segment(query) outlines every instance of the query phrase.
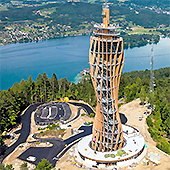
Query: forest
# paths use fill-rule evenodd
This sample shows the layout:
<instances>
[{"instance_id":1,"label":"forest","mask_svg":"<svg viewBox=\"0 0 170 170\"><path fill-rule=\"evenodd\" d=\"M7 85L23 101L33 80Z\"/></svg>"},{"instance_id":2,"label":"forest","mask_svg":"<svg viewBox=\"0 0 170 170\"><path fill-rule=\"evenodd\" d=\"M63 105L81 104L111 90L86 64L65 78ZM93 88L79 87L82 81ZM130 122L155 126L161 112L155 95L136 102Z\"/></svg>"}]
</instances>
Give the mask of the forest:
<instances>
[{"instance_id":1,"label":"forest","mask_svg":"<svg viewBox=\"0 0 170 170\"><path fill-rule=\"evenodd\" d=\"M44 22L47 22L51 20L53 24L57 23L63 25L63 24L68 25L72 27L77 27L83 23L81 22L89 22L94 21L100 23L101 23L102 19L101 12L102 14L102 9L100 4L95 4L85 3L79 2L81 3L59 3L49 4L41 6L35 7L31 7L13 8L9 10L5 11L1 11L0 20L1 20L3 24L8 22L15 21L33 20L35 21L39 19L43 19ZM110 12L111 20L113 19L117 19L120 17L124 17L124 21L128 21L126 22L132 21L134 24L149 28L152 27L156 27L158 23L159 24L169 25L169 20L170 16L166 14L160 13L159 14L148 10L146 9L139 9L139 13L137 16L134 12L134 10L130 10L127 6L110 5ZM33 13L33 11L37 11L38 10L44 10L52 12L48 14L49 18L42 15Z\"/></svg>"},{"instance_id":2,"label":"forest","mask_svg":"<svg viewBox=\"0 0 170 170\"><path fill-rule=\"evenodd\" d=\"M39 74L35 82L30 75L27 81L22 79L20 83L15 83L12 87L7 90L0 91L0 101L1 123L0 122L1 130L1 135L4 130L9 130L18 124L18 120L23 110L32 103L43 102L55 101L59 101L61 97L67 97L73 100L82 100L88 103L95 109L96 103L96 99L95 94L90 77L90 75L85 76L85 77L80 83L76 84L72 82L68 82L66 78L62 78L58 80L56 75L54 72L51 78L48 78L47 74L43 72L43 75ZM154 113L147 117L147 123L149 127L149 131L154 140L157 142L157 147L170 155L170 145L168 142L168 138L170 134L170 88L170 67L162 68L154 71L154 94L150 92L150 70L140 71L134 71L127 73L122 74L119 92L119 99L124 97L126 102L129 102L137 98L140 98L142 103L151 103L155 109ZM2 146L4 140L0 135L0 141Z\"/></svg>"},{"instance_id":3,"label":"forest","mask_svg":"<svg viewBox=\"0 0 170 170\"><path fill-rule=\"evenodd\" d=\"M19 42L19 43L36 41L36 42L54 38L73 36L80 35L88 35L92 33L94 29L94 23L102 23L102 11L101 4L95 4L79 2L73 3L63 3L57 3L47 4L39 6L27 7L13 7L7 10L1 11L0 20L1 20L0 27L0 45L5 45ZM143 8L137 9L138 13L137 15L135 12L137 10L124 5L110 4L110 23L119 26L118 33L119 31L124 39L124 45L125 49L130 48L143 46L154 41L154 43L158 43L161 35L165 37L170 36L169 24L170 16L164 13L157 13L147 9ZM137 28L137 31L133 30L133 28Z\"/></svg>"},{"instance_id":4,"label":"forest","mask_svg":"<svg viewBox=\"0 0 170 170\"><path fill-rule=\"evenodd\" d=\"M147 0L142 0L144 1L138 0L125 0L127 1L122 1L123 3L128 4L133 3L138 5L149 6L158 5L156 6L161 7L168 6L169 5L169 1L167 0L151 0L153 1ZM42 4L44 1L44 3L49 1L47 0L41 0L37 1L31 0L27 1L29 0L22 0L21 2L24 4ZM103 3L103 0L80 0L80 2L84 2L99 3ZM2 4L7 3L9 3L10 5L11 1L12 0L2 0L2 2L1 0ZM114 0L110 0L107 2L116 4L120 1ZM58 0L58 2L65 2L68 0ZM56 0L49 0L52 2L56 2Z\"/></svg>"},{"instance_id":5,"label":"forest","mask_svg":"<svg viewBox=\"0 0 170 170\"><path fill-rule=\"evenodd\" d=\"M143 1L139 0L127 0L129 1L124 2L128 4L133 3L138 5L149 6L157 5L159 7L168 7L169 5L169 0L141 0Z\"/></svg>"},{"instance_id":6,"label":"forest","mask_svg":"<svg viewBox=\"0 0 170 170\"><path fill-rule=\"evenodd\" d=\"M160 36L158 35L152 36L154 35L146 34L134 34L130 35L121 33L122 38L123 36L124 44L124 49L128 49L129 47L131 48L135 47L139 47L147 45L149 43L151 44L153 40L154 45L155 44L157 44L159 42L160 38Z\"/></svg>"}]
</instances>

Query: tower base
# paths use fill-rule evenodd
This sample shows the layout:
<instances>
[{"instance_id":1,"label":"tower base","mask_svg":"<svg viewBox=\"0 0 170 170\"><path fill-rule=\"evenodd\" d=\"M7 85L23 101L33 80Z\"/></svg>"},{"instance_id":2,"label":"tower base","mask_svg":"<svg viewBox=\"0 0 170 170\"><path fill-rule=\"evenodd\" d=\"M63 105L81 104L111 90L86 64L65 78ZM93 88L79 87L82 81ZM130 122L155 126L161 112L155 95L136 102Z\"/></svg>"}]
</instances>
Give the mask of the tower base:
<instances>
[{"instance_id":1,"label":"tower base","mask_svg":"<svg viewBox=\"0 0 170 170\"><path fill-rule=\"evenodd\" d=\"M115 151L105 152L100 152L96 151L91 148L90 143L92 139L92 135L87 136L82 139L77 145L75 149L74 156L76 161L83 166L91 168L95 167L102 168L110 167L109 169L112 167L127 166L133 163L137 163L137 164L143 159L146 154L147 150L147 147L145 143L144 138L139 132L138 130L134 128L127 125L122 125L123 129L123 133L125 144L121 149Z\"/></svg>"}]
</instances>

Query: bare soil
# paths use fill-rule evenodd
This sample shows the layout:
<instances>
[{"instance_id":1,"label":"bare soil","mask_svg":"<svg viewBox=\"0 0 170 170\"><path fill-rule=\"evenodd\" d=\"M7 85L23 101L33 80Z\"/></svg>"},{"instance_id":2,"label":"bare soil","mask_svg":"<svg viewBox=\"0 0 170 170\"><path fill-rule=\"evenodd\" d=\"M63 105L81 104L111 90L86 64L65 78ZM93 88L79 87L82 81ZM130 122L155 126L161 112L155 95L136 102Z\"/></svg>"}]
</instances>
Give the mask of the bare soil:
<instances>
[{"instance_id":1,"label":"bare soil","mask_svg":"<svg viewBox=\"0 0 170 170\"><path fill-rule=\"evenodd\" d=\"M6 138L5 143L8 147L14 143L16 142L14 141L17 141L19 136L21 135L19 134L15 134L14 132L21 129L21 125L17 126L16 128L14 128L9 132L7 133L9 134L13 134L15 136L14 139L7 139Z\"/></svg>"},{"instance_id":2,"label":"bare soil","mask_svg":"<svg viewBox=\"0 0 170 170\"><path fill-rule=\"evenodd\" d=\"M66 132L63 137L63 139L66 139L72 135L71 133L71 129L73 129L73 135L79 133L78 128L83 124L86 122L90 122L93 121L94 123L94 118L91 118L86 115L82 116L81 115L81 114L85 113L84 110L81 109L80 114L80 117L74 121L69 123L69 124L66 126L71 125L71 127L69 127L64 131Z\"/></svg>"},{"instance_id":3,"label":"bare soil","mask_svg":"<svg viewBox=\"0 0 170 170\"><path fill-rule=\"evenodd\" d=\"M40 138L53 138L51 137L56 138L57 137L61 137L66 133L62 130L48 130L46 131L42 132L44 133L39 133L37 136Z\"/></svg>"},{"instance_id":4,"label":"bare soil","mask_svg":"<svg viewBox=\"0 0 170 170\"><path fill-rule=\"evenodd\" d=\"M70 108L72 112L71 116L70 117L68 120L70 120L76 116L78 111L78 107L77 107L73 105L68 103Z\"/></svg>"},{"instance_id":5,"label":"bare soil","mask_svg":"<svg viewBox=\"0 0 170 170\"><path fill-rule=\"evenodd\" d=\"M140 101L140 99L137 99L129 103L125 104L120 107L119 112L123 114L127 117L128 120L126 124L136 127L144 137L148 149L148 153L151 152L158 153L161 157L161 161L160 159L161 164L157 166L153 166L153 165L151 162L148 166L144 166L141 163L132 169L141 170L170 170L170 157L169 157L165 155L160 151L156 148L156 144L152 139L147 129L148 129L148 127L146 123L146 118L147 116L142 113L145 111L149 111L145 106L139 105ZM79 170L82 168L78 168L77 166L71 164L71 163L69 160L69 151L57 162L56 167L56 169L59 168L62 170ZM81 121L87 121L85 122L91 121L88 116L84 116L80 118L75 123L77 126L79 123L81 118ZM142 121L139 121L139 116L143 116L143 117ZM123 168L120 168L123 170L128 169L127 167Z\"/></svg>"},{"instance_id":6,"label":"bare soil","mask_svg":"<svg viewBox=\"0 0 170 170\"><path fill-rule=\"evenodd\" d=\"M120 107L119 111L126 116L128 120L127 123L128 124L137 128L144 137L148 148L148 152L153 152L158 153L161 157L161 161L160 159L161 164L157 166L152 166L152 163L148 166L144 166L140 164L134 169L139 170L170 170L170 157L169 157L165 155L155 147L157 145L156 144L152 139L147 129L148 129L146 122L146 117L148 117L142 113L147 110L149 110L144 106L139 105L140 101L141 100L137 99L129 103L125 104ZM24 162L18 159L16 158L27 149L30 147L40 147L44 146L48 147L53 145L52 144L42 143L38 143L28 144L28 141L33 141L32 135L35 133L39 132L37 128L41 126L35 126L34 115L34 111L31 117L31 132L28 138L26 143L22 144L24 146L22 147L17 147L3 162L3 163L8 164L13 164L13 166L15 170L19 170L20 165ZM67 128L64 135L63 139L65 139L71 136L71 128L73 129L74 134L79 133L78 130L79 127L86 122L89 122L94 121L94 118L91 118L85 115L80 117L76 120L67 124L72 126ZM79 170L80 168L73 166L69 160L69 150L57 163L55 168L57 169L66 170ZM77 112L78 107L72 106L70 105L73 115L69 118L73 118ZM29 169L31 169L35 168L35 166L28 163ZM139 121L139 116L143 116L143 117L142 121ZM7 141L6 141L8 145L11 142ZM84 113L83 109L80 114ZM128 169L126 168L122 168L122 169Z\"/></svg>"},{"instance_id":7,"label":"bare soil","mask_svg":"<svg viewBox=\"0 0 170 170\"><path fill-rule=\"evenodd\" d=\"M38 132L38 127L40 126L36 126L34 119L34 116L35 112L32 112L31 119L31 128L30 135L28 137L26 142L22 144L21 143L22 147L18 146L11 154L7 156L3 162L5 165L10 164L12 164L15 170L20 170L19 166L25 162L19 159L16 158L20 155L29 148L32 147L49 147L53 145L49 143L48 144L46 143L34 143L30 144L27 142L34 141L36 140L33 138L32 137L33 134ZM28 163L29 170L35 168L35 165ZM16 128L18 129L18 128L22 126L20 124L20 126ZM14 132L17 129L13 129ZM21 134L16 135L18 136ZM10 134L12 132L11 130ZM17 141L17 138L16 139Z\"/></svg>"},{"instance_id":8,"label":"bare soil","mask_svg":"<svg viewBox=\"0 0 170 170\"><path fill-rule=\"evenodd\" d=\"M146 111L151 111L145 107L139 104L140 103L140 99L137 99L133 101L123 105L120 107L119 112L124 114L127 118L128 119L127 124L133 126L137 128L144 137L145 139L146 144L148 148L148 153L151 152L158 153L161 157L161 161L160 159L161 164L157 166L153 166L150 162L150 165L148 166L144 166L141 164L140 164L134 169L139 170L156 170L160 169L165 170L170 170L170 157L169 157L165 155L160 151L156 148L156 142L154 142L150 135L150 134L148 131L148 127L146 123L146 118L147 116L142 113ZM139 121L139 116L143 116L143 117L142 121Z\"/></svg>"}]
</instances>

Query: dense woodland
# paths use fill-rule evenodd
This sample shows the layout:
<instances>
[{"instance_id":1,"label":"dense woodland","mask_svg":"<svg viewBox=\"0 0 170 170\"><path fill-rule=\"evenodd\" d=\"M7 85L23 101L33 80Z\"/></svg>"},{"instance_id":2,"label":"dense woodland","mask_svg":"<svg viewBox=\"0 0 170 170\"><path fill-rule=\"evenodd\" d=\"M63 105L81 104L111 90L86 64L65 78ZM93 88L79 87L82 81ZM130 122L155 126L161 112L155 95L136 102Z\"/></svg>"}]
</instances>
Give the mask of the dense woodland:
<instances>
[{"instance_id":1,"label":"dense woodland","mask_svg":"<svg viewBox=\"0 0 170 170\"><path fill-rule=\"evenodd\" d=\"M129 47L131 48L135 47L139 47L147 45L149 43L150 45L153 41L154 44L157 44L159 42L160 38L160 36L158 35L154 35L154 36L151 34L134 34L130 35L122 33L121 34L122 38L123 36L124 45L124 49L128 49Z\"/></svg>"},{"instance_id":2,"label":"dense woodland","mask_svg":"<svg viewBox=\"0 0 170 170\"><path fill-rule=\"evenodd\" d=\"M100 23L101 23L102 19L102 9L100 4L80 3L56 3L52 4L49 4L41 6L35 7L29 8L31 7L13 8L12 9L5 11L1 11L0 20L2 21L1 25L9 22L9 23L13 21L19 21L32 20L36 21L39 19L44 22L47 22L52 20L51 24L55 25L53 24L69 25L74 28L77 27L83 23L81 22L89 22L94 21ZM159 24L169 25L169 20L170 16L166 14L160 13L160 14L150 11L151 10L141 9L139 10L139 14L136 15L132 9L131 11L128 7L124 6L112 5L110 7L110 17L112 22L112 19L117 19L120 17L124 17L125 18L121 21L123 22L127 21L128 22L132 21L134 24L139 25L145 27L156 27L158 23ZM32 11L36 11L39 10L43 10L52 11L50 12L52 13L47 15L51 17L45 17L39 14L36 14Z\"/></svg>"},{"instance_id":3,"label":"dense woodland","mask_svg":"<svg viewBox=\"0 0 170 170\"><path fill-rule=\"evenodd\" d=\"M1 20L0 27L0 45L6 45L12 43L18 43L37 41L54 38L71 36L82 35L89 35L94 29L93 24L102 22L102 8L101 4L96 4L80 2L72 3L62 2L60 3L55 3L29 7L21 6L13 6L7 10L1 11L0 20ZM149 43L153 40L155 43L159 42L160 35L165 37L170 35L169 24L170 16L165 13L161 12L160 13L147 9L144 7L132 6L132 7L126 4L121 5L116 3L110 5L110 23L115 24L120 27L117 31L121 31L121 35L124 39L124 45L125 49L130 48L143 46ZM134 34L133 29L131 29L135 27L142 29ZM138 14L135 14L137 10Z\"/></svg>"},{"instance_id":4,"label":"dense woodland","mask_svg":"<svg viewBox=\"0 0 170 170\"><path fill-rule=\"evenodd\" d=\"M36 81L33 81L31 76L26 80L22 79L20 83L15 83L12 87L5 91L3 89L0 93L1 131L8 130L16 125L17 119L25 108L29 105L33 103L40 102L47 102L55 100L60 100L61 97L69 97L69 99L78 100L83 100L88 103L95 108L96 104L96 99L95 94L89 74L80 83L76 84L70 82L65 78L61 78L59 81L54 73L51 78L48 78L46 73L43 73L43 75L39 74ZM166 153L170 154L170 145L168 142L168 137L170 134L170 88L170 67L154 71L155 83L154 96L150 91L150 70L140 71L134 71L127 73L123 73L121 80L119 94L119 98L125 98L125 101L128 102L140 97L143 104L145 102L153 103L155 110L154 114L150 115L147 119L147 123L149 127L149 131L154 139L157 143L157 147L161 149ZM1 144L4 142L1 138Z\"/></svg>"},{"instance_id":5,"label":"dense woodland","mask_svg":"<svg viewBox=\"0 0 170 170\"><path fill-rule=\"evenodd\" d=\"M126 4L135 3L133 4L145 6L150 6L157 5L159 7L165 7L166 5L166 8L169 4L169 0L144 0L140 1L142 0L128 0L124 1L121 2L124 2ZM26 0L22 0L20 1L24 3L22 4L42 4L44 2L48 2L48 0L37 0L39 1L29 0L30 1ZM99 3L103 3L103 0L80 0L80 2L84 2ZM1 2L2 4L7 3L12 4L11 1L12 0L1 0ZM112 3L116 4L120 2L116 0L110 0L107 2ZM65 2L68 0L59 0L56 2ZM57 0L50 0L51 2L55 1L54 2Z\"/></svg>"},{"instance_id":6,"label":"dense woodland","mask_svg":"<svg viewBox=\"0 0 170 170\"><path fill-rule=\"evenodd\" d=\"M156 6L163 8L164 7L168 8L166 7L169 7L169 0L141 0L143 1L139 0L129 0L124 2L127 4L134 3L135 4L145 6L149 6L158 5Z\"/></svg>"}]
</instances>

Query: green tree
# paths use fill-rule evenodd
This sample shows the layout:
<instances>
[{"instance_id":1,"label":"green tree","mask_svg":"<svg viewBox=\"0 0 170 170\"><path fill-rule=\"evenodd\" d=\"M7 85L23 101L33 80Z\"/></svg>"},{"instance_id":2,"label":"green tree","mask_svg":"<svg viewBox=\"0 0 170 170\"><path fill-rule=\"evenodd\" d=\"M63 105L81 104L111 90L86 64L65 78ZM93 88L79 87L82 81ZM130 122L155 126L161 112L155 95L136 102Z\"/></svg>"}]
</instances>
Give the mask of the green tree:
<instances>
[{"instance_id":1,"label":"green tree","mask_svg":"<svg viewBox=\"0 0 170 170\"><path fill-rule=\"evenodd\" d=\"M89 117L92 118L96 117L95 116L95 113L90 113Z\"/></svg>"},{"instance_id":2,"label":"green tree","mask_svg":"<svg viewBox=\"0 0 170 170\"><path fill-rule=\"evenodd\" d=\"M24 163L20 166L20 170L28 170L27 163Z\"/></svg>"},{"instance_id":3,"label":"green tree","mask_svg":"<svg viewBox=\"0 0 170 170\"><path fill-rule=\"evenodd\" d=\"M79 93L77 89L75 91L75 95L74 93L76 100L78 96L78 92Z\"/></svg>"},{"instance_id":4,"label":"green tree","mask_svg":"<svg viewBox=\"0 0 170 170\"><path fill-rule=\"evenodd\" d=\"M6 170L5 165L2 163L0 163L0 170Z\"/></svg>"},{"instance_id":5,"label":"green tree","mask_svg":"<svg viewBox=\"0 0 170 170\"><path fill-rule=\"evenodd\" d=\"M155 98L154 97L154 93L150 92L149 91L148 103L150 103L152 109L153 109Z\"/></svg>"},{"instance_id":6,"label":"green tree","mask_svg":"<svg viewBox=\"0 0 170 170\"><path fill-rule=\"evenodd\" d=\"M58 81L57 77L55 73L53 73L52 78L50 80L51 90L52 96L52 100L54 100L54 95L55 97L58 92L59 88L58 85L59 87L58 82Z\"/></svg>"},{"instance_id":7,"label":"green tree","mask_svg":"<svg viewBox=\"0 0 170 170\"><path fill-rule=\"evenodd\" d=\"M140 96L141 103L142 103L143 105L146 100L146 93L144 87L142 86L139 96Z\"/></svg>"},{"instance_id":8,"label":"green tree","mask_svg":"<svg viewBox=\"0 0 170 170\"><path fill-rule=\"evenodd\" d=\"M126 97L126 102L129 102L133 100L136 96L137 91L137 87L135 83L134 83L131 85L126 86L124 90L124 94Z\"/></svg>"},{"instance_id":9,"label":"green tree","mask_svg":"<svg viewBox=\"0 0 170 170\"><path fill-rule=\"evenodd\" d=\"M6 166L6 170L14 170L13 165L11 164L7 165Z\"/></svg>"},{"instance_id":10,"label":"green tree","mask_svg":"<svg viewBox=\"0 0 170 170\"><path fill-rule=\"evenodd\" d=\"M43 78L41 74L38 74L37 80L36 93L37 97L40 98L41 103L43 100Z\"/></svg>"},{"instance_id":11,"label":"green tree","mask_svg":"<svg viewBox=\"0 0 170 170\"><path fill-rule=\"evenodd\" d=\"M50 170L54 167L51 166L53 165L49 163L50 162L45 159L42 159L41 162L37 163L39 164L37 165L35 170Z\"/></svg>"},{"instance_id":12,"label":"green tree","mask_svg":"<svg viewBox=\"0 0 170 170\"><path fill-rule=\"evenodd\" d=\"M4 145L4 143L5 139L1 136L3 135L0 135L0 146L3 148L1 148L1 152L2 152ZM1 129L0 132L0 134L2 134L3 133Z\"/></svg>"},{"instance_id":13,"label":"green tree","mask_svg":"<svg viewBox=\"0 0 170 170\"><path fill-rule=\"evenodd\" d=\"M48 78L46 73L44 71L43 75L43 79L44 89L44 102L46 102L47 94L47 88L48 84L47 86L48 80Z\"/></svg>"},{"instance_id":14,"label":"green tree","mask_svg":"<svg viewBox=\"0 0 170 170\"><path fill-rule=\"evenodd\" d=\"M167 133L167 137L170 133L170 115L165 121L164 123L165 127L164 128ZM169 111L169 113L170 113L170 112Z\"/></svg>"},{"instance_id":15,"label":"green tree","mask_svg":"<svg viewBox=\"0 0 170 170\"><path fill-rule=\"evenodd\" d=\"M28 79L27 85L29 94L28 93L29 97L29 103L33 103L33 85L34 85L32 80L32 76L30 75Z\"/></svg>"},{"instance_id":16,"label":"green tree","mask_svg":"<svg viewBox=\"0 0 170 170\"><path fill-rule=\"evenodd\" d=\"M164 122L169 116L170 110L170 109L168 101L166 98L164 98L161 103L162 108L161 111L161 116Z\"/></svg>"}]
</instances>

